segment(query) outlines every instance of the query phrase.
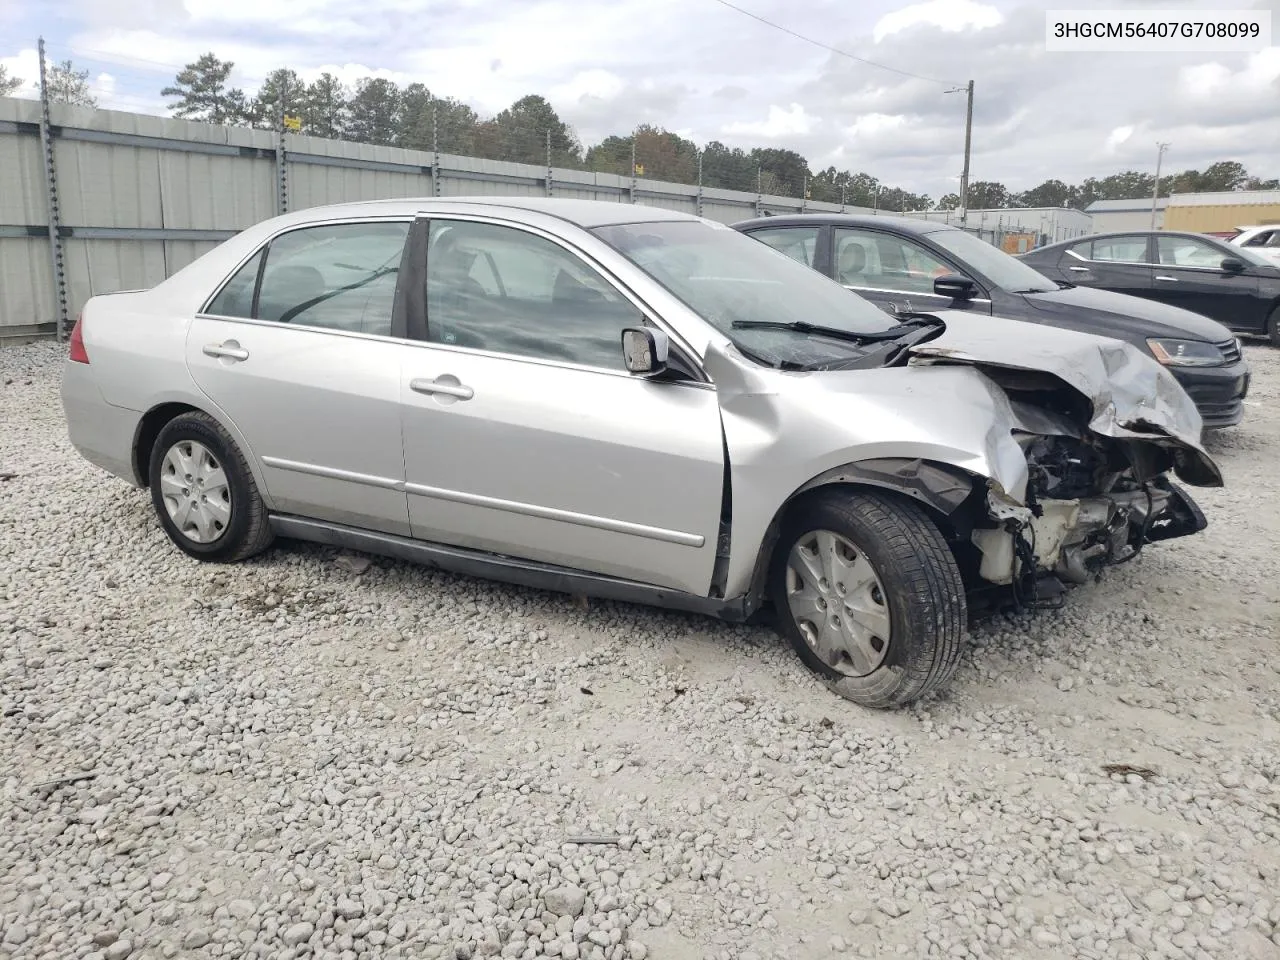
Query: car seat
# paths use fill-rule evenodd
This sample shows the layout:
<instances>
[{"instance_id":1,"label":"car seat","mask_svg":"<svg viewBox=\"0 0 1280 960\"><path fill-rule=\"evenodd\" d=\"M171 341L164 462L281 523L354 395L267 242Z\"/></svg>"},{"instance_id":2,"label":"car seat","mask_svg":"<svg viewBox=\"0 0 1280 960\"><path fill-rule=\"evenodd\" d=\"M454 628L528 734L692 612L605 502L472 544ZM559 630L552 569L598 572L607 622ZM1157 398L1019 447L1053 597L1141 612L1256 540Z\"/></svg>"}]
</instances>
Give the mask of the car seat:
<instances>
[{"instance_id":1,"label":"car seat","mask_svg":"<svg viewBox=\"0 0 1280 960\"><path fill-rule=\"evenodd\" d=\"M865 280L863 273L866 266L866 252L861 245L854 243L847 243L841 251L839 269L839 281L846 284L855 284Z\"/></svg>"}]
</instances>

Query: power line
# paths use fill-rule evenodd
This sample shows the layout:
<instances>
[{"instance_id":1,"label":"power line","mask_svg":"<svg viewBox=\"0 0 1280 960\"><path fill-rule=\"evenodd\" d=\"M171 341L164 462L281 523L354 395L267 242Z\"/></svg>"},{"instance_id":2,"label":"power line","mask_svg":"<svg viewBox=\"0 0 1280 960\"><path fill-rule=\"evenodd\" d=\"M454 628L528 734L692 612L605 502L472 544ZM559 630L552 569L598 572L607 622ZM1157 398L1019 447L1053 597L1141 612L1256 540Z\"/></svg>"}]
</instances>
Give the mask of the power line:
<instances>
[{"instance_id":1,"label":"power line","mask_svg":"<svg viewBox=\"0 0 1280 960\"><path fill-rule=\"evenodd\" d=\"M801 34L781 25L735 5L727 0L715 0L713 1L768 26L812 45L857 62L908 77L946 86L955 85L950 81L945 81L937 78L925 76L857 56Z\"/></svg>"}]
</instances>

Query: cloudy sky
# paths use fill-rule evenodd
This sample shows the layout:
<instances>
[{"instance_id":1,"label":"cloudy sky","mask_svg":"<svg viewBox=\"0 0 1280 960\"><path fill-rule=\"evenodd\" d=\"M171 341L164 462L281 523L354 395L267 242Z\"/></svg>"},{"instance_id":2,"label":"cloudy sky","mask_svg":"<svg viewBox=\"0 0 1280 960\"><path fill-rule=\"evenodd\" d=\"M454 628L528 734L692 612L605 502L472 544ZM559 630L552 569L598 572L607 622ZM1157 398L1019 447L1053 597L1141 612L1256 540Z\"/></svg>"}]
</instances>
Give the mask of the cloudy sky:
<instances>
[{"instance_id":1,"label":"cloudy sky","mask_svg":"<svg viewBox=\"0 0 1280 960\"><path fill-rule=\"evenodd\" d=\"M1202 166L1219 159L1238 159L1257 175L1280 176L1280 46L1252 54L1167 53L1115 54L1045 52L1045 12L1049 9L1212 9L1223 5L1192 0L806 0L734 0L737 6L849 53L932 79L914 79L832 54L709 0L359 0L0 0L0 62L19 77L35 77L35 38L43 33L52 60L71 59L88 70L102 106L163 114L159 91L180 67L208 49L237 64L232 81L250 90L275 66L292 66L307 80L326 70L349 82L365 74L426 83L433 92L466 100L482 114L494 113L525 93L545 94L587 144L647 121L704 143L714 139L741 146L772 145L799 150L813 166L867 171L884 181L937 197L955 190L962 164L964 96L945 91L972 78L976 85L973 179L999 180L1016 191L1053 177L1074 181L1127 168L1152 169L1158 141L1169 141L1165 170ZM1230 7L1269 9L1280 41L1280 0L1229 0Z\"/></svg>"}]
</instances>

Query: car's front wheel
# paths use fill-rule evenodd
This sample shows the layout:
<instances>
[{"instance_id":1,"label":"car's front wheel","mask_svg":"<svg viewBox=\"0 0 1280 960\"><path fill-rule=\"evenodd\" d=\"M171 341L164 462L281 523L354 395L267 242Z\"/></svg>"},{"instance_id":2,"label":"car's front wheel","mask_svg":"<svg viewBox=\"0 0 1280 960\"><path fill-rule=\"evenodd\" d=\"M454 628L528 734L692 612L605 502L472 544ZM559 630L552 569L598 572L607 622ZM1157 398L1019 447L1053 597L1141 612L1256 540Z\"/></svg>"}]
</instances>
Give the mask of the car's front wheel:
<instances>
[{"instance_id":1,"label":"car's front wheel","mask_svg":"<svg viewBox=\"0 0 1280 960\"><path fill-rule=\"evenodd\" d=\"M267 548L273 539L267 512L251 472L234 440L216 420L203 412L190 412L174 418L162 428L153 446L149 467L149 484L155 510L169 538L187 554L204 561L231 562L247 558Z\"/></svg>"},{"instance_id":2,"label":"car's front wheel","mask_svg":"<svg viewBox=\"0 0 1280 960\"><path fill-rule=\"evenodd\" d=\"M804 662L841 696L868 707L884 709L904 706L948 681L959 663L967 614L965 593L958 565L940 530L918 506L888 495L842 491L820 494L800 504L785 524L770 570L770 594L780 630L791 642Z\"/></svg>"},{"instance_id":3,"label":"car's front wheel","mask_svg":"<svg viewBox=\"0 0 1280 960\"><path fill-rule=\"evenodd\" d=\"M1277 306L1270 315L1267 326L1267 334L1272 345L1280 348L1280 306Z\"/></svg>"}]
</instances>

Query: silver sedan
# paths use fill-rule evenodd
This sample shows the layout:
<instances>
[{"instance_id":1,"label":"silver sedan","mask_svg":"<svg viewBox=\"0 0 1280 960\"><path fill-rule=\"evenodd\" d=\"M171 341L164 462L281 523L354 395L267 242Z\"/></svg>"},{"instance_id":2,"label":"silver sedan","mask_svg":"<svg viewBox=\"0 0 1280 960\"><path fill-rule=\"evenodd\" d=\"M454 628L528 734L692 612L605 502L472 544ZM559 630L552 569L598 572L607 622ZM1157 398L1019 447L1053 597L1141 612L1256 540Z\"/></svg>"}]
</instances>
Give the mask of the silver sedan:
<instances>
[{"instance_id":1,"label":"silver sedan","mask_svg":"<svg viewBox=\"0 0 1280 960\"><path fill-rule=\"evenodd\" d=\"M62 389L70 440L89 461L149 491L160 523L177 547L198 560L228 562L258 554L279 537L326 542L531 586L695 611L735 620L769 616L807 664L837 692L869 707L899 707L945 682L958 662L969 605L978 598L1035 607L1153 541L1198 532L1206 521L1172 474L1193 485L1221 485L1220 471L1201 447L1197 409L1165 369L1123 342L952 311L896 319L787 256L717 223L656 208L592 201L481 198L382 201L303 210L248 228L152 289L92 297L75 324Z\"/></svg>"}]
</instances>

